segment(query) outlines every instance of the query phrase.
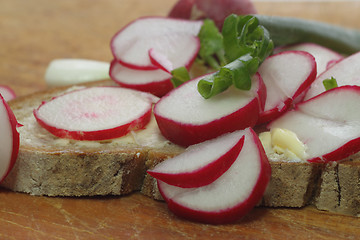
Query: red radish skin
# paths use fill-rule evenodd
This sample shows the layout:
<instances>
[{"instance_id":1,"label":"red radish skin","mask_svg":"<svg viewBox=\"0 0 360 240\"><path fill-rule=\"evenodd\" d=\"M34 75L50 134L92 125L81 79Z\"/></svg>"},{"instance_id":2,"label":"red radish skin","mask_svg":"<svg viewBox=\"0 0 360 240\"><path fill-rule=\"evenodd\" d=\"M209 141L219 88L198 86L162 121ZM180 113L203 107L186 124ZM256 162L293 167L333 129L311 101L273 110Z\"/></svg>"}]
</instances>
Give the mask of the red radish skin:
<instances>
[{"instance_id":1,"label":"red radish skin","mask_svg":"<svg viewBox=\"0 0 360 240\"><path fill-rule=\"evenodd\" d=\"M320 75L316 79L311 85L311 87L305 96L304 100L307 100L318 95L325 91L323 84L323 80L331 78L335 78L337 82L338 86L353 85L360 86L360 52L358 52L345 58L335 64Z\"/></svg>"},{"instance_id":2,"label":"red radish skin","mask_svg":"<svg viewBox=\"0 0 360 240\"><path fill-rule=\"evenodd\" d=\"M202 21L195 21L175 19L160 17L141 17L130 23L115 34L110 43L111 49L114 59L123 65L132 69L149 70L154 70L159 68L152 64L148 54L149 50L153 48L160 53L166 56L172 63L175 68L182 66L190 66L196 57L200 47L200 43L197 35L202 25Z\"/></svg>"},{"instance_id":3,"label":"red radish skin","mask_svg":"<svg viewBox=\"0 0 360 240\"><path fill-rule=\"evenodd\" d=\"M131 131L145 128L151 117L152 113L152 105L156 96L128 89L113 87L94 87L75 91L53 98L51 101L42 103L38 108L34 110L34 115L38 123L44 128L57 137L78 140L83 140L96 141L117 138L125 135Z\"/></svg>"},{"instance_id":4,"label":"red radish skin","mask_svg":"<svg viewBox=\"0 0 360 240\"><path fill-rule=\"evenodd\" d=\"M285 51L304 51L309 53L314 56L316 62L317 68L317 75L319 75L334 64L344 58L342 55L330 49L320 45L313 43L299 43L301 44L296 44L285 46L279 47L274 50L275 53L277 53Z\"/></svg>"},{"instance_id":5,"label":"red radish skin","mask_svg":"<svg viewBox=\"0 0 360 240\"><path fill-rule=\"evenodd\" d=\"M239 15L253 14L257 13L256 9L254 5L251 0L179 0L173 7L169 13L169 17L179 18L184 19L202 19L209 18L213 20L217 26L221 29L224 21L227 16L233 13Z\"/></svg>"},{"instance_id":6,"label":"red radish skin","mask_svg":"<svg viewBox=\"0 0 360 240\"><path fill-rule=\"evenodd\" d=\"M173 85L171 82L171 75L159 69L153 70L136 70L128 68L122 65L115 60L112 60L110 67L110 78L123 87L138 90L143 92L147 92L159 97L163 96L175 87Z\"/></svg>"},{"instance_id":7,"label":"red radish skin","mask_svg":"<svg viewBox=\"0 0 360 240\"><path fill-rule=\"evenodd\" d=\"M229 132L255 126L258 119L261 106L261 101L264 97L258 95L265 92L262 88L266 86L262 82L260 75L256 74L253 78L253 85L251 91L241 91L237 89L230 89L210 99L204 99L197 91L197 82L205 76L194 79L183 84L177 88L171 91L160 100L154 107L154 114L160 130L164 137L176 144L183 146L188 146L214 138L223 134ZM218 116L210 119L198 120L193 117L202 118L212 113L217 113ZM236 104L246 104L240 106ZM222 114L218 114L221 110Z\"/></svg>"},{"instance_id":8,"label":"red radish skin","mask_svg":"<svg viewBox=\"0 0 360 240\"><path fill-rule=\"evenodd\" d=\"M269 124L269 129L278 128L287 129L295 133L301 141L305 144L306 148L307 160L310 162L322 162L339 161L355 153L360 151L360 110L359 105L354 103L360 102L360 87L356 86L342 86L325 92L309 100L303 102L296 105L295 109L286 113L282 116Z\"/></svg>"},{"instance_id":9,"label":"red radish skin","mask_svg":"<svg viewBox=\"0 0 360 240\"><path fill-rule=\"evenodd\" d=\"M263 148L255 132L251 128L244 130L245 140L244 145L237 159L229 169L220 177L212 183L203 187L197 188L181 188L169 185L158 180L158 184L160 192L167 203L169 210L179 217L198 222L212 224L221 224L232 223L244 217L261 199L270 180L271 172L271 168Z\"/></svg>"},{"instance_id":10,"label":"red radish skin","mask_svg":"<svg viewBox=\"0 0 360 240\"><path fill-rule=\"evenodd\" d=\"M165 161L156 166L155 169L146 171L153 177L168 184L184 188L188 188L199 187L210 184L227 171L236 159L242 149L244 142L244 136L237 136L240 135L236 132L234 133L226 134L223 136L194 145L187 149L184 153L173 158Z\"/></svg>"},{"instance_id":11,"label":"red radish skin","mask_svg":"<svg viewBox=\"0 0 360 240\"><path fill-rule=\"evenodd\" d=\"M16 161L18 155L19 149L19 134L16 128L21 125L17 122L16 118L11 109L5 100L0 93L0 112L1 110L0 119L0 123L1 133L0 140L1 144L0 149L1 156L0 167L0 184L4 180L9 173L13 167Z\"/></svg>"},{"instance_id":12,"label":"red radish skin","mask_svg":"<svg viewBox=\"0 0 360 240\"><path fill-rule=\"evenodd\" d=\"M16 94L13 89L12 89L9 87L4 85L0 85L0 93L4 99L5 101L9 101L16 98Z\"/></svg>"},{"instance_id":13,"label":"red radish skin","mask_svg":"<svg viewBox=\"0 0 360 240\"><path fill-rule=\"evenodd\" d=\"M316 77L316 63L314 57L308 53L301 51L285 51L268 57L259 68L259 72L266 86L267 96L264 110L260 114L259 119L257 124L262 124L270 121L278 117L290 108L297 101L301 101L305 94Z\"/></svg>"},{"instance_id":14,"label":"red radish skin","mask_svg":"<svg viewBox=\"0 0 360 240\"><path fill-rule=\"evenodd\" d=\"M151 62L154 66L156 66L166 72L171 73L171 72L174 68L174 67L170 60L164 55L156 51L155 49L151 48L149 51L149 55ZM189 68L189 66L184 66L187 68ZM192 64L193 61L192 60L190 64Z\"/></svg>"}]
</instances>

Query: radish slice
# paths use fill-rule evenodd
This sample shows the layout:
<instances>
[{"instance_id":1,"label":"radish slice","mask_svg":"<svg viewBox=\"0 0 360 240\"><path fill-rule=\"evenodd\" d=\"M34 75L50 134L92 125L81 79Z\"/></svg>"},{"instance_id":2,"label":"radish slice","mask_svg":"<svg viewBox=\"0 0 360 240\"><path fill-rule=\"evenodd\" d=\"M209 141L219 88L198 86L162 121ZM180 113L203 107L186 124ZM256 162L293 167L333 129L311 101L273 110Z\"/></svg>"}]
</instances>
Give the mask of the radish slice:
<instances>
[{"instance_id":1,"label":"radish slice","mask_svg":"<svg viewBox=\"0 0 360 240\"><path fill-rule=\"evenodd\" d=\"M68 138L78 140L102 140L120 137L133 130L141 129L145 127L149 121L151 116L152 105L156 97L152 95L128 89L113 87L94 87L74 91L54 98L51 101L42 103L38 109L34 110L34 114L39 124L54 135L63 138Z\"/></svg>"},{"instance_id":2,"label":"radish slice","mask_svg":"<svg viewBox=\"0 0 360 240\"><path fill-rule=\"evenodd\" d=\"M123 87L135 89L141 91L148 92L157 96L160 97L164 95L174 88L172 83L170 74L160 69L152 70L137 70L126 67L122 65L116 61L112 61L110 68L110 75L112 79Z\"/></svg>"},{"instance_id":3,"label":"radish slice","mask_svg":"<svg viewBox=\"0 0 360 240\"><path fill-rule=\"evenodd\" d=\"M258 119L260 109L265 87L260 76L257 73L253 78L253 83L250 91L242 91L234 88L230 88L224 92L210 99L205 99L197 92L197 84L204 76L188 81L170 92L161 99L154 107L154 113L160 130L166 138L175 143L183 146L187 146L201 142L221 135L225 133L247 128L255 125Z\"/></svg>"},{"instance_id":4,"label":"radish slice","mask_svg":"<svg viewBox=\"0 0 360 240\"><path fill-rule=\"evenodd\" d=\"M266 86L267 94L264 111L260 113L258 124L264 123L270 121L279 116L289 108L299 96L303 96L303 94L310 86L316 77L316 63L314 57L308 53L301 51L285 51L268 57L261 65L258 70Z\"/></svg>"},{"instance_id":5,"label":"radish slice","mask_svg":"<svg viewBox=\"0 0 360 240\"><path fill-rule=\"evenodd\" d=\"M160 192L167 203L170 211L179 216L188 219L205 223L216 224L231 223L241 218L246 214L259 202L263 195L270 179L271 171L270 165L260 142L254 131L249 128L241 132L245 137L244 145L236 160L228 170L216 180L210 184L199 188L182 188L170 185L158 180L158 185Z\"/></svg>"},{"instance_id":6,"label":"radish slice","mask_svg":"<svg viewBox=\"0 0 360 240\"><path fill-rule=\"evenodd\" d=\"M1 130L0 139L0 151L1 155L0 162L0 184L4 180L10 171L13 167L16 161L19 149L19 134L16 128L19 125L12 111L7 103L4 98L0 94L0 132Z\"/></svg>"},{"instance_id":7,"label":"radish slice","mask_svg":"<svg viewBox=\"0 0 360 240\"><path fill-rule=\"evenodd\" d=\"M4 85L0 85L0 93L4 99L5 101L9 101L17 97L16 96L16 95L14 91L9 87Z\"/></svg>"},{"instance_id":8,"label":"radish slice","mask_svg":"<svg viewBox=\"0 0 360 240\"><path fill-rule=\"evenodd\" d=\"M325 91L324 85L323 84L323 80L332 78L332 77L336 79L338 86L351 85L355 85L360 86L360 52L359 52L345 58L334 65L324 72L314 81L309 90L306 94L304 100L307 100Z\"/></svg>"},{"instance_id":9,"label":"radish slice","mask_svg":"<svg viewBox=\"0 0 360 240\"><path fill-rule=\"evenodd\" d=\"M156 17L143 17L132 22L118 32L111 40L111 47L114 58L121 63L121 64L130 68L146 70L153 70L159 68L152 64L148 54L150 49L154 49L169 59L175 68L183 66L190 66L194 59L195 59L200 47L199 39L196 37L202 25L202 21L195 21Z\"/></svg>"},{"instance_id":10,"label":"radish slice","mask_svg":"<svg viewBox=\"0 0 360 240\"><path fill-rule=\"evenodd\" d=\"M166 56L152 48L149 51L149 56L152 64L153 64L166 72L171 73L171 72L174 68L173 64L172 63Z\"/></svg>"},{"instance_id":11,"label":"radish slice","mask_svg":"<svg viewBox=\"0 0 360 240\"><path fill-rule=\"evenodd\" d=\"M108 62L104 62L92 60L82 59L56 59L51 61L47 69L45 74L45 78L47 85L52 86L61 86L70 85L87 82L100 80L109 78L109 68L110 64Z\"/></svg>"},{"instance_id":12,"label":"radish slice","mask_svg":"<svg viewBox=\"0 0 360 240\"><path fill-rule=\"evenodd\" d=\"M360 104L360 87L356 86L343 86L325 92L307 101L298 104L294 110L286 113L281 117L270 123L269 129L280 128L287 129L295 133L300 140L305 144L307 158L309 162L322 162L337 161L345 158L359 151L360 151Z\"/></svg>"},{"instance_id":13,"label":"radish slice","mask_svg":"<svg viewBox=\"0 0 360 240\"><path fill-rule=\"evenodd\" d=\"M275 52L291 51L304 51L309 53L314 56L316 62L317 68L317 75L319 75L332 65L339 61L343 59L342 55L330 49L320 45L313 43L299 43L301 44L297 44L286 46L280 47L276 49L275 48Z\"/></svg>"},{"instance_id":14,"label":"radish slice","mask_svg":"<svg viewBox=\"0 0 360 240\"><path fill-rule=\"evenodd\" d=\"M191 146L183 153L171 159L169 159L159 164L152 170L148 170L148 173L155 178L171 185L186 188L199 187L209 184L214 181L224 173L234 162L242 148L244 141L244 135L240 132L233 132L235 133L226 134L217 138L210 140Z\"/></svg>"}]
</instances>

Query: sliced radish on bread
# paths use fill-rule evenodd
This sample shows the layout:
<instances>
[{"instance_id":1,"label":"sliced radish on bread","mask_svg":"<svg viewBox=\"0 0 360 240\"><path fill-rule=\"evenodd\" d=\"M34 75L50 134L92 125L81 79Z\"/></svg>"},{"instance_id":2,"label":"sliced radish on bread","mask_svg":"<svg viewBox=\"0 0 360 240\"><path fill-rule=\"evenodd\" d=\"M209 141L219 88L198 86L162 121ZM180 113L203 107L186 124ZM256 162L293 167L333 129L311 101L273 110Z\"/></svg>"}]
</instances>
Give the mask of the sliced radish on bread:
<instances>
[{"instance_id":1,"label":"sliced radish on bread","mask_svg":"<svg viewBox=\"0 0 360 240\"><path fill-rule=\"evenodd\" d=\"M163 54L152 48L149 51L149 55L151 63L164 71L170 73L174 68L174 66L172 62ZM185 66L188 67L190 66Z\"/></svg>"},{"instance_id":2,"label":"sliced radish on bread","mask_svg":"<svg viewBox=\"0 0 360 240\"><path fill-rule=\"evenodd\" d=\"M47 102L42 103L38 108L34 110L34 115L39 124L54 135L63 138L68 138L78 140L102 140L111 139L123 136L131 131L144 128L150 120L152 112L152 104L158 99L150 94L124 88L116 87L93 87L73 91L54 98Z\"/></svg>"},{"instance_id":3,"label":"sliced radish on bread","mask_svg":"<svg viewBox=\"0 0 360 240\"><path fill-rule=\"evenodd\" d=\"M190 220L213 224L221 224L233 222L241 218L245 215L259 202L263 195L270 179L271 171L270 165L260 142L254 131L249 128L242 131L245 138L243 147L236 159L229 169L213 182L202 187L194 188L182 188L170 185L158 180L158 185L160 192L167 203L170 210L176 215Z\"/></svg>"},{"instance_id":4,"label":"sliced radish on bread","mask_svg":"<svg viewBox=\"0 0 360 240\"><path fill-rule=\"evenodd\" d=\"M307 100L325 91L325 88L323 84L323 80L332 78L332 77L336 79L338 86L351 85L360 85L360 52L359 52L349 56L338 62L324 72L319 76L317 78L311 85L310 89L306 94L304 100Z\"/></svg>"},{"instance_id":5,"label":"sliced radish on bread","mask_svg":"<svg viewBox=\"0 0 360 240\"><path fill-rule=\"evenodd\" d=\"M330 49L320 45L313 43L298 43L300 44L296 44L285 46L280 47L276 49L275 48L275 52L291 51L304 51L309 53L314 56L317 66L317 75L319 75L334 64L339 61L343 59L342 55Z\"/></svg>"},{"instance_id":6,"label":"sliced radish on bread","mask_svg":"<svg viewBox=\"0 0 360 240\"><path fill-rule=\"evenodd\" d=\"M115 60L111 62L110 71L110 77L116 82L120 85L124 87L134 89L145 92L148 92L157 96L160 97L164 95L174 88L172 83L170 74L160 69L148 70L132 69L122 65Z\"/></svg>"},{"instance_id":7,"label":"sliced radish on bread","mask_svg":"<svg viewBox=\"0 0 360 240\"><path fill-rule=\"evenodd\" d=\"M199 93L197 89L197 84L204 76L188 81L177 88L171 91L160 100L154 107L154 114L160 130L164 137L175 143L183 146L187 146L205 141L221 135L225 133L247 128L255 125L257 121L266 90L260 75L256 74L253 78L251 91L242 91L231 87L224 92L209 99L204 99Z\"/></svg>"},{"instance_id":8,"label":"sliced radish on bread","mask_svg":"<svg viewBox=\"0 0 360 240\"><path fill-rule=\"evenodd\" d=\"M5 101L9 101L17 97L16 96L16 95L14 91L9 87L4 85L0 85L0 93Z\"/></svg>"},{"instance_id":9,"label":"sliced radish on bread","mask_svg":"<svg viewBox=\"0 0 360 240\"><path fill-rule=\"evenodd\" d=\"M0 133L1 131L0 138L0 151L1 155L0 162L0 184L4 180L14 165L16 161L19 149L19 134L16 129L19 125L12 111L7 103L0 93Z\"/></svg>"},{"instance_id":10,"label":"sliced radish on bread","mask_svg":"<svg viewBox=\"0 0 360 240\"><path fill-rule=\"evenodd\" d=\"M298 104L295 109L286 113L282 116L269 124L269 129L277 128L281 128L289 130L295 133L300 140L305 144L307 158L309 162L322 162L337 161L345 158L359 151L360 151L360 87L356 86L343 86L325 92L307 101Z\"/></svg>"},{"instance_id":11,"label":"sliced radish on bread","mask_svg":"<svg viewBox=\"0 0 360 240\"><path fill-rule=\"evenodd\" d=\"M183 66L190 66L196 57L200 47L200 43L197 35L202 25L202 21L195 21L175 19L159 17L143 17L132 22L119 31L111 40L111 48L114 58L121 63L121 64L130 68L146 70L153 70L158 68L158 66L153 65L149 56L149 50L153 49L158 53L166 57L172 64L175 68Z\"/></svg>"},{"instance_id":12,"label":"sliced radish on bread","mask_svg":"<svg viewBox=\"0 0 360 240\"><path fill-rule=\"evenodd\" d=\"M217 138L213 139L191 146L183 153L173 158L167 160L159 164L153 169L147 171L151 176L168 184L185 188L200 187L211 183L224 173L234 162L242 148L244 141L244 137L242 132L232 132L234 133L225 134Z\"/></svg>"},{"instance_id":13,"label":"sliced radish on bread","mask_svg":"<svg viewBox=\"0 0 360 240\"><path fill-rule=\"evenodd\" d=\"M258 124L264 123L273 120L291 107L295 100L300 101L296 98L301 98L309 87L316 77L316 63L314 57L308 53L301 51L285 51L271 56L266 59L259 68L259 72L266 86L267 91L264 111L261 112L259 117Z\"/></svg>"}]
</instances>

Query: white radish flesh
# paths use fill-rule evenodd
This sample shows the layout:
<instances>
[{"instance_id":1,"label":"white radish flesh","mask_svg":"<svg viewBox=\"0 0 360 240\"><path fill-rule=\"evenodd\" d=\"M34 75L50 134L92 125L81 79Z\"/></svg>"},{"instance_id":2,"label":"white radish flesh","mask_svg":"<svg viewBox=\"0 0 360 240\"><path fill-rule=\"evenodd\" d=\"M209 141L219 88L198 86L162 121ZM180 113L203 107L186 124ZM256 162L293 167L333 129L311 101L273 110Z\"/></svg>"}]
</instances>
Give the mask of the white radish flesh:
<instances>
[{"instance_id":1,"label":"white radish flesh","mask_svg":"<svg viewBox=\"0 0 360 240\"><path fill-rule=\"evenodd\" d=\"M280 48L275 49L275 52L291 51L304 51L309 53L314 56L316 62L317 68L317 75L319 75L331 66L337 62L343 59L342 55L330 49L320 45L313 43L299 43L301 44L296 44L288 46L278 47Z\"/></svg>"},{"instance_id":2,"label":"white radish flesh","mask_svg":"<svg viewBox=\"0 0 360 240\"><path fill-rule=\"evenodd\" d=\"M353 85L360 86L360 52L359 52L347 57L335 64L324 72L319 76L317 78L312 84L309 90L306 94L304 100L307 100L325 91L325 88L323 84L323 80L332 78L332 77L336 79L338 86Z\"/></svg>"},{"instance_id":3,"label":"white radish flesh","mask_svg":"<svg viewBox=\"0 0 360 240\"><path fill-rule=\"evenodd\" d=\"M128 88L134 89L145 92L148 92L157 96L160 97L164 95L174 88L171 82L171 75L168 73L160 69L152 70L148 70L132 69L122 65L116 61L112 61L110 69L110 75L113 80L122 86Z\"/></svg>"},{"instance_id":4,"label":"white radish flesh","mask_svg":"<svg viewBox=\"0 0 360 240\"><path fill-rule=\"evenodd\" d=\"M322 162L337 161L345 158L350 155L360 151L360 104L356 104L360 102L360 87L354 86L342 86L344 87L335 88L317 96L307 101L298 104L295 110L286 113L278 119L269 124L269 128L282 128L287 129L295 133L298 137L306 146L306 153L310 162Z\"/></svg>"},{"instance_id":5,"label":"white radish flesh","mask_svg":"<svg viewBox=\"0 0 360 240\"><path fill-rule=\"evenodd\" d=\"M204 99L199 93L197 89L197 82L205 76L186 82L166 95L154 106L154 114L161 132L167 138L174 143L185 146L194 144L219 136L225 133L247 128L255 125L257 121L260 109L261 99L263 99L264 87L261 77L258 74L253 76L253 83L250 91L242 91L234 88L230 88L214 97L209 99Z\"/></svg>"},{"instance_id":6,"label":"white radish flesh","mask_svg":"<svg viewBox=\"0 0 360 240\"><path fill-rule=\"evenodd\" d=\"M205 223L216 224L231 223L241 218L251 210L259 201L263 195L270 179L271 169L265 153L257 136L251 129L247 129L242 132L245 136L243 148L235 161L227 171L211 184L197 188L183 188L172 186L158 180L159 190L166 201L170 210L177 215L184 218Z\"/></svg>"},{"instance_id":7,"label":"white radish flesh","mask_svg":"<svg viewBox=\"0 0 360 240\"><path fill-rule=\"evenodd\" d=\"M0 184L4 180L14 165L16 161L19 149L19 134L16 128L18 125L17 121L12 111L9 106L0 94L0 133L1 131L0 138L0 155L1 153L0 162Z\"/></svg>"},{"instance_id":8,"label":"white radish flesh","mask_svg":"<svg viewBox=\"0 0 360 240\"><path fill-rule=\"evenodd\" d=\"M81 140L102 140L116 138L125 135L130 131L144 128L149 121L151 116L152 104L157 98L153 95L129 89L114 87L94 87L74 91L54 98L51 101L41 104L38 109L34 110L34 114L40 125L56 136L66 138Z\"/></svg>"},{"instance_id":9,"label":"white radish flesh","mask_svg":"<svg viewBox=\"0 0 360 240\"><path fill-rule=\"evenodd\" d=\"M111 41L111 48L115 59L124 65L131 68L144 70L157 69L158 67L152 64L148 54L150 49L154 49L165 56L170 60L175 68L182 66L190 66L194 59L195 59L200 47L199 39L196 37L202 25L202 21L194 21L173 19L169 18L153 17L143 17L132 22L118 32Z\"/></svg>"},{"instance_id":10,"label":"white radish flesh","mask_svg":"<svg viewBox=\"0 0 360 240\"><path fill-rule=\"evenodd\" d=\"M56 59L51 61L46 71L45 75L45 79L48 86L64 86L93 81L101 80L109 78L109 69L110 63L106 62L84 59Z\"/></svg>"},{"instance_id":11,"label":"white radish flesh","mask_svg":"<svg viewBox=\"0 0 360 240\"><path fill-rule=\"evenodd\" d=\"M287 52L282 52L267 58L262 64L258 70L266 86L267 91L264 111L260 115L258 124L264 123L273 120L284 112L293 104L294 100L307 90L316 77L316 63L314 57L306 52L298 51L285 51Z\"/></svg>"},{"instance_id":12,"label":"white radish flesh","mask_svg":"<svg viewBox=\"0 0 360 240\"><path fill-rule=\"evenodd\" d=\"M168 184L186 188L203 186L211 183L224 173L234 162L242 148L244 140L243 133L238 131L233 133L225 134L217 138L213 139L191 146L183 153L173 158L167 160L159 164L154 169L147 171L151 176Z\"/></svg>"},{"instance_id":13,"label":"white radish flesh","mask_svg":"<svg viewBox=\"0 0 360 240\"><path fill-rule=\"evenodd\" d=\"M14 90L9 87L4 85L0 85L0 93L4 99L5 101L9 101L15 98L16 98L16 94L15 94Z\"/></svg>"}]
</instances>

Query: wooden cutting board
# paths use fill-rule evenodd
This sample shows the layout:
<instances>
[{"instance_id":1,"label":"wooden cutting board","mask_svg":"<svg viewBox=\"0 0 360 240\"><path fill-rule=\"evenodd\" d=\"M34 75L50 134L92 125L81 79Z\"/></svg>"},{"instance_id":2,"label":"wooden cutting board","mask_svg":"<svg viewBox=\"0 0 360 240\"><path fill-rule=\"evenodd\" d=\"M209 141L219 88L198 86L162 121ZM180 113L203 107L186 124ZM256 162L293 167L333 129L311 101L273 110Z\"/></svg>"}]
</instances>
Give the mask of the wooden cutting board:
<instances>
[{"instance_id":1,"label":"wooden cutting board","mask_svg":"<svg viewBox=\"0 0 360 240\"><path fill-rule=\"evenodd\" d=\"M75 198L60 198L38 197L13 192L0 188L0 239L213 239L360 239L360 218L343 216L319 211L311 207L300 209L286 209L256 208L242 220L233 224L222 226L214 226L194 223L177 218L168 212L165 204L145 197L138 193L123 197ZM29 1L13 0L0 2L0 83L12 87L18 95L25 95L46 88L44 74L49 61L58 58L81 58L110 61L112 57L109 46L110 39L118 30L130 21L141 16L152 15L165 16L176 0L103 0L99 1L81 0L64 0L60 1L34 0ZM291 16L318 20L360 29L360 1L287 1L283 2L255 1L259 14Z\"/></svg>"}]
</instances>

